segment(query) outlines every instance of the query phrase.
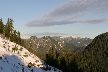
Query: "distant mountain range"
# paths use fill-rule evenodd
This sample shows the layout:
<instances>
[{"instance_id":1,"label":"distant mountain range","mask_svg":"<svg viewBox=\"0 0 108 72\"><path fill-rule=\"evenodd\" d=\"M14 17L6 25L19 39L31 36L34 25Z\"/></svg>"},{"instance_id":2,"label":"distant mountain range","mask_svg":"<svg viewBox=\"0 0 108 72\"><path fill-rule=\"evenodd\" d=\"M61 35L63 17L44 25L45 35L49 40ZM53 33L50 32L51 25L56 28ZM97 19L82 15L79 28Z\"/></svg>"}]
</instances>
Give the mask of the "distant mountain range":
<instances>
[{"instance_id":1,"label":"distant mountain range","mask_svg":"<svg viewBox=\"0 0 108 72\"><path fill-rule=\"evenodd\" d=\"M73 36L55 36L51 38L55 39L57 41L62 41L75 45L77 47L87 46L91 41L92 43L92 39L86 37L84 38Z\"/></svg>"},{"instance_id":2,"label":"distant mountain range","mask_svg":"<svg viewBox=\"0 0 108 72\"><path fill-rule=\"evenodd\" d=\"M25 39L25 44L27 47L28 49L30 46L30 42L32 45L32 49L33 47L34 52L43 53L41 54L46 54L49 50L52 46L53 47L57 49L58 51L62 48L66 48L68 50L72 50L77 49L75 48L77 47L72 44L67 43L64 41L57 41L53 39L53 38L49 36L45 36L41 38L37 38L36 36L32 36L28 39Z\"/></svg>"},{"instance_id":3,"label":"distant mountain range","mask_svg":"<svg viewBox=\"0 0 108 72\"><path fill-rule=\"evenodd\" d=\"M46 54L52 46L54 47L59 51L62 49L60 48L64 48L69 51L71 50L75 50L79 48L80 47L85 47L93 40L89 38L84 37L86 38L82 38L74 36L65 36L67 37L61 36L55 36L51 37L49 36L45 36L41 38L37 38L36 36L32 36L29 38L25 39L25 46L26 44L27 48L30 48L30 44L32 44L33 51L39 53Z\"/></svg>"}]
</instances>

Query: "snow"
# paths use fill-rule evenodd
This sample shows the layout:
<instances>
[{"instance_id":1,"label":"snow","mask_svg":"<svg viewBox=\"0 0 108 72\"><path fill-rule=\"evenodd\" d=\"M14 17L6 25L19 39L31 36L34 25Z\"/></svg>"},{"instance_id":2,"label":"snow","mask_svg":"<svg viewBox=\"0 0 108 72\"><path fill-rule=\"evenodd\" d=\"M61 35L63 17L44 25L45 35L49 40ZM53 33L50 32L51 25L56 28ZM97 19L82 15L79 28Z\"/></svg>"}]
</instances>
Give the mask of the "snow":
<instances>
[{"instance_id":1,"label":"snow","mask_svg":"<svg viewBox=\"0 0 108 72\"><path fill-rule=\"evenodd\" d=\"M8 40L4 39L0 37L0 72L63 72L55 68L45 64L43 60L40 59L35 55L31 53L25 48L15 43L11 42ZM14 50L13 50L16 46L18 50L14 52ZM32 65L29 69L28 65L30 62ZM47 67L50 68L49 70L47 69L48 70L42 69ZM55 70L57 71L54 71Z\"/></svg>"},{"instance_id":2,"label":"snow","mask_svg":"<svg viewBox=\"0 0 108 72\"><path fill-rule=\"evenodd\" d=\"M77 36L72 36L74 35L68 36L69 35L65 36L61 36L60 38L69 38L69 37L73 38L77 38Z\"/></svg>"},{"instance_id":3,"label":"snow","mask_svg":"<svg viewBox=\"0 0 108 72\"><path fill-rule=\"evenodd\" d=\"M24 39L29 39L31 37L28 35L22 35L21 38Z\"/></svg>"},{"instance_id":4,"label":"snow","mask_svg":"<svg viewBox=\"0 0 108 72\"><path fill-rule=\"evenodd\" d=\"M79 42L78 42L79 44L81 43Z\"/></svg>"}]
</instances>

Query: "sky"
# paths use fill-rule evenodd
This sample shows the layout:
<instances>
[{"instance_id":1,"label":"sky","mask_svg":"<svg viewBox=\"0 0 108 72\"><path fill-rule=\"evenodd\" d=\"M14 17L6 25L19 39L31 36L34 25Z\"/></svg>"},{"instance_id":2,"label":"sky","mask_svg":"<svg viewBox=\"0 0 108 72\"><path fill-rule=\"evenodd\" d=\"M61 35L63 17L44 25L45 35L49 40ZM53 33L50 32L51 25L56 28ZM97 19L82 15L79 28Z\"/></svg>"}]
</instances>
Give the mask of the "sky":
<instances>
[{"instance_id":1,"label":"sky","mask_svg":"<svg viewBox=\"0 0 108 72\"><path fill-rule=\"evenodd\" d=\"M1 0L0 3L0 18L2 18L4 23L6 23L8 18L12 18L14 21L13 26L14 24L14 29L15 29L20 32L22 36L29 36L34 35L39 37L41 36L48 35L53 36L64 35L62 36L72 35L80 37L86 37L93 38L98 35L102 33L104 33L108 31L108 0Z\"/></svg>"}]
</instances>

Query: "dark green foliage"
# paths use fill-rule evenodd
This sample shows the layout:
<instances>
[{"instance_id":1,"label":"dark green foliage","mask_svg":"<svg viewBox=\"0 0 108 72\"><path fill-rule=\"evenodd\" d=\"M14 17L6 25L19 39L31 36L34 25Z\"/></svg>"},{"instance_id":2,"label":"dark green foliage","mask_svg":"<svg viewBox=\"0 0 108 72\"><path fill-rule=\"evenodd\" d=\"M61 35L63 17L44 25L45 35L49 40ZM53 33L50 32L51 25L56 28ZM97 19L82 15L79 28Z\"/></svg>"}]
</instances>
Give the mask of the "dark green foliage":
<instances>
[{"instance_id":1,"label":"dark green foliage","mask_svg":"<svg viewBox=\"0 0 108 72\"><path fill-rule=\"evenodd\" d=\"M5 38L6 36L9 40L11 38L13 29L14 29L13 24L13 20L8 18L8 20L5 26Z\"/></svg>"},{"instance_id":2,"label":"dark green foliage","mask_svg":"<svg viewBox=\"0 0 108 72\"><path fill-rule=\"evenodd\" d=\"M33 53L33 47L31 42L29 47L31 48L27 49L32 53Z\"/></svg>"},{"instance_id":3,"label":"dark green foliage","mask_svg":"<svg viewBox=\"0 0 108 72\"><path fill-rule=\"evenodd\" d=\"M21 39L20 37L21 44L19 44L25 48L27 48L27 46L25 44L24 39Z\"/></svg>"},{"instance_id":4,"label":"dark green foliage","mask_svg":"<svg viewBox=\"0 0 108 72\"><path fill-rule=\"evenodd\" d=\"M95 38L92 42L92 43L89 44L84 50L81 54L80 53L77 60L79 60L77 62L79 66L79 68L83 69L84 72L108 72L108 32L103 34L102 34L96 37Z\"/></svg>"},{"instance_id":5,"label":"dark green foliage","mask_svg":"<svg viewBox=\"0 0 108 72\"><path fill-rule=\"evenodd\" d=\"M17 34L16 30L13 30L12 39L11 37L12 40L11 41L18 43L17 40L17 35L15 34Z\"/></svg>"},{"instance_id":6,"label":"dark green foliage","mask_svg":"<svg viewBox=\"0 0 108 72\"><path fill-rule=\"evenodd\" d=\"M64 72L80 72L82 71L78 69L76 61L75 62L76 55L73 51L69 53L66 52L68 51L64 48L63 47L59 53L58 53L56 49L54 47L53 45L52 48L51 47L48 54L46 54L46 58L45 62L52 66L53 66L63 71Z\"/></svg>"},{"instance_id":7,"label":"dark green foliage","mask_svg":"<svg viewBox=\"0 0 108 72\"><path fill-rule=\"evenodd\" d=\"M20 32L18 30L17 34L18 44L21 45L21 41Z\"/></svg>"},{"instance_id":8,"label":"dark green foliage","mask_svg":"<svg viewBox=\"0 0 108 72\"><path fill-rule=\"evenodd\" d=\"M28 55L23 55L24 57L28 57Z\"/></svg>"},{"instance_id":9,"label":"dark green foliage","mask_svg":"<svg viewBox=\"0 0 108 72\"><path fill-rule=\"evenodd\" d=\"M17 51L18 49L16 46L16 44L14 48L12 48L12 52L16 53L14 52Z\"/></svg>"},{"instance_id":10,"label":"dark green foliage","mask_svg":"<svg viewBox=\"0 0 108 72\"><path fill-rule=\"evenodd\" d=\"M55 49L54 45L51 46L53 47L49 49L49 53L47 54L46 55L46 62L47 62L51 65L56 66L57 60L57 51Z\"/></svg>"},{"instance_id":11,"label":"dark green foliage","mask_svg":"<svg viewBox=\"0 0 108 72\"><path fill-rule=\"evenodd\" d=\"M69 51L71 52L65 50L65 48L64 48L58 52L55 53L57 55L58 53L58 55L55 60L54 58L54 51L51 51L51 50L55 50L53 49L52 48L49 53L50 54L45 55L47 56L46 62L50 65L51 65L60 69L64 72L108 72L108 32L104 33L94 38L94 39L84 50L84 51L77 52L73 51ZM56 61L56 65L55 63ZM50 53L51 52L53 53Z\"/></svg>"},{"instance_id":12,"label":"dark green foliage","mask_svg":"<svg viewBox=\"0 0 108 72\"><path fill-rule=\"evenodd\" d=\"M34 54L40 58L40 59L45 60L46 60L46 55L44 54L35 52Z\"/></svg>"},{"instance_id":13,"label":"dark green foliage","mask_svg":"<svg viewBox=\"0 0 108 72\"><path fill-rule=\"evenodd\" d=\"M0 21L0 34L1 34L5 37L11 41L16 43L24 47L26 47L24 43L24 41L25 40L21 39L19 30L18 33L15 29L14 31L13 22L14 22L13 19L8 18L8 20L5 26L3 23L1 18Z\"/></svg>"},{"instance_id":14,"label":"dark green foliage","mask_svg":"<svg viewBox=\"0 0 108 72\"><path fill-rule=\"evenodd\" d=\"M2 21L2 19L0 19L0 33L3 34L4 32L4 25Z\"/></svg>"}]
</instances>

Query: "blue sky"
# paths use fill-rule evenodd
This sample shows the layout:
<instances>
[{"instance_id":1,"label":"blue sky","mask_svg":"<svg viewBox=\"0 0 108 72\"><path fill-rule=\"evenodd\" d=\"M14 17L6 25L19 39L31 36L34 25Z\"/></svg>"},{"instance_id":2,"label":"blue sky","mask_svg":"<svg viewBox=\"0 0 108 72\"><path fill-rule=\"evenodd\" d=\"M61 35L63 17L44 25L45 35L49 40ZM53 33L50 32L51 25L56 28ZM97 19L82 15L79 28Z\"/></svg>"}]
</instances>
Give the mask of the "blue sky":
<instances>
[{"instance_id":1,"label":"blue sky","mask_svg":"<svg viewBox=\"0 0 108 72\"><path fill-rule=\"evenodd\" d=\"M15 29L21 32L21 35L34 35L38 36L49 35L73 35L83 37L88 37L93 38L101 33L107 32L108 30L108 0L1 0L0 5L0 16L3 20L5 24L7 20L7 18L12 18L14 21L14 25Z\"/></svg>"}]
</instances>

